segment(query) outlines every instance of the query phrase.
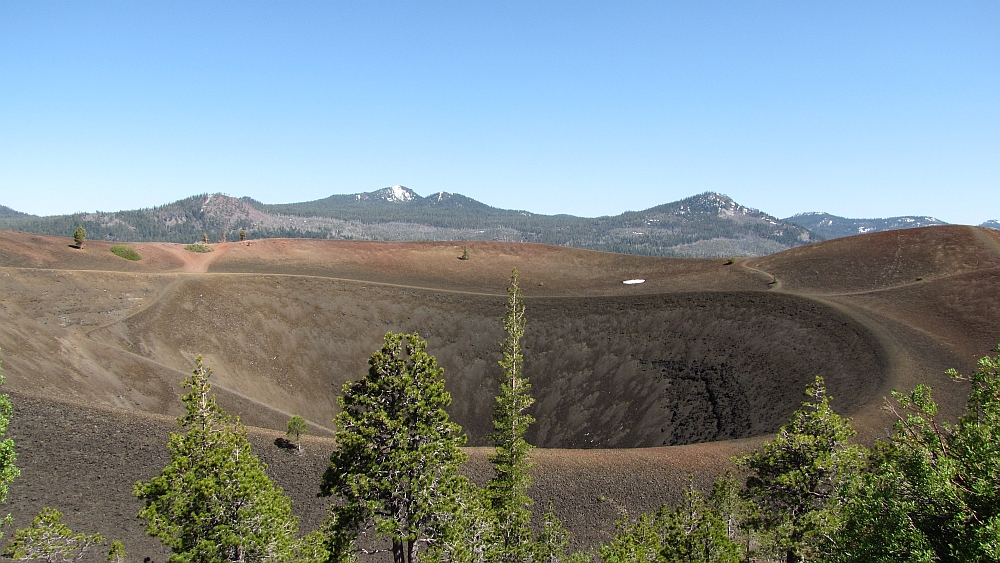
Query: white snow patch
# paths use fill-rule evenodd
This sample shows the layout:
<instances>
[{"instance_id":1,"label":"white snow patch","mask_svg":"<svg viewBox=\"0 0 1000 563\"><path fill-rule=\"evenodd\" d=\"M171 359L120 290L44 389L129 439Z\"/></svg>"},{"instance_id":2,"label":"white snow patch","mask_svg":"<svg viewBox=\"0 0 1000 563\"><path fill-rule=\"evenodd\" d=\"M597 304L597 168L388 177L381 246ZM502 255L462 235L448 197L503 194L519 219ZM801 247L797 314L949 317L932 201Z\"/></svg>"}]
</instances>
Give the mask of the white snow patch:
<instances>
[{"instance_id":1,"label":"white snow patch","mask_svg":"<svg viewBox=\"0 0 1000 563\"><path fill-rule=\"evenodd\" d=\"M631 280L626 280L622 282L623 284L630 285L634 285L643 283L646 281L643 279L629 279Z\"/></svg>"},{"instance_id":2,"label":"white snow patch","mask_svg":"<svg viewBox=\"0 0 1000 563\"><path fill-rule=\"evenodd\" d=\"M413 199L413 195L407 189L400 185L395 185L390 188L390 193L386 195L386 200L390 202L399 201L405 202Z\"/></svg>"}]
</instances>

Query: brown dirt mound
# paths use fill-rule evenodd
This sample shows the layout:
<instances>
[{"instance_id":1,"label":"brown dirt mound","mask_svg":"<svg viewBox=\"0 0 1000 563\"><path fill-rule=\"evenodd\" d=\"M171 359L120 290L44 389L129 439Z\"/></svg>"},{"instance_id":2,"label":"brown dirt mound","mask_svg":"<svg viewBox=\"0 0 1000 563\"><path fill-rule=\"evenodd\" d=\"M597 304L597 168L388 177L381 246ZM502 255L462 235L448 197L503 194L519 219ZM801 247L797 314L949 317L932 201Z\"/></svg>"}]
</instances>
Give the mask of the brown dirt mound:
<instances>
[{"instance_id":1,"label":"brown dirt mound","mask_svg":"<svg viewBox=\"0 0 1000 563\"><path fill-rule=\"evenodd\" d=\"M746 266L764 271L777 277L783 290L813 293L838 293L870 291L923 281L942 278L971 271L1000 267L1000 254L995 231L979 227L955 226L936 226L923 228L888 231L826 241L747 261Z\"/></svg>"}]
</instances>

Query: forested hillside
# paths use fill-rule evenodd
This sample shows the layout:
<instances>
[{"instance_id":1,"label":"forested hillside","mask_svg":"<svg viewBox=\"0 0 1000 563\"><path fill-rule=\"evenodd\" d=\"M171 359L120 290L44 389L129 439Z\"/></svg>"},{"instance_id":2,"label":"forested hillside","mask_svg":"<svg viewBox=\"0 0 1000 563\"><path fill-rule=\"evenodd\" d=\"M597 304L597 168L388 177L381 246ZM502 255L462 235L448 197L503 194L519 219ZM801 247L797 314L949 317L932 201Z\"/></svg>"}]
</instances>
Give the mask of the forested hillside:
<instances>
[{"instance_id":1,"label":"forested hillside","mask_svg":"<svg viewBox=\"0 0 1000 563\"><path fill-rule=\"evenodd\" d=\"M363 194L337 195L310 202L287 204L265 204L246 197L239 199L217 194L204 194L150 209L41 217L3 211L0 215L0 228L43 234L68 236L78 224L84 226L90 239L127 242L192 242L206 236L211 240L235 240L243 229L250 238L321 238L351 240L489 240L541 243L632 254L701 257L758 256L813 242L818 238L807 229L740 205L723 194L707 193L640 211L595 218L542 214L494 208L460 194L438 193L423 198L405 187L397 186Z\"/></svg>"}]
</instances>

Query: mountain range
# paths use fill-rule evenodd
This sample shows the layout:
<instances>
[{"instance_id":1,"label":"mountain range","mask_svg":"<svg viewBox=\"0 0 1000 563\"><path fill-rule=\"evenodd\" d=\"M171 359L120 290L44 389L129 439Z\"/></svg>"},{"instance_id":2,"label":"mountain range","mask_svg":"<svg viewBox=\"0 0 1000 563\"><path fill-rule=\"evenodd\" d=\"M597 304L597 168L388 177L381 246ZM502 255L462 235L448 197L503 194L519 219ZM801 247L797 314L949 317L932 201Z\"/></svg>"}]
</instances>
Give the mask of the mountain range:
<instances>
[{"instance_id":1,"label":"mountain range","mask_svg":"<svg viewBox=\"0 0 1000 563\"><path fill-rule=\"evenodd\" d=\"M804 213L783 219L743 206L723 194L708 192L644 210L594 218L541 214L492 207L460 194L441 192L424 197L403 186L394 186L371 192L332 196L314 201L285 204L265 204L247 197L235 198L220 194L202 194L157 207L129 211L81 213L43 217L22 213L0 205L0 228L34 233L69 236L78 225L83 225L91 239L126 242L162 241L191 243L206 236L211 240L235 240L244 229L251 238L311 238L396 241L409 240L489 240L542 243L631 254L692 257L760 256L822 240L862 233L945 223L930 217L898 217L886 219L849 219L822 213Z\"/></svg>"}]
</instances>

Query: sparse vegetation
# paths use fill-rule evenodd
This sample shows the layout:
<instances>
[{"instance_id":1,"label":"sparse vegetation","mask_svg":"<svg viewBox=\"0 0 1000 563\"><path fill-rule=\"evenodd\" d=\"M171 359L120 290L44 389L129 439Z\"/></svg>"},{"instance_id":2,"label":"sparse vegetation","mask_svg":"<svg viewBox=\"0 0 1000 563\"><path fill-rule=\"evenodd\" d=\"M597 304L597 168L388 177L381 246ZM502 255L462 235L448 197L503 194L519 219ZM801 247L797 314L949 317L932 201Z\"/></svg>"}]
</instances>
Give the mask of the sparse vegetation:
<instances>
[{"instance_id":1,"label":"sparse vegetation","mask_svg":"<svg viewBox=\"0 0 1000 563\"><path fill-rule=\"evenodd\" d=\"M212 252L214 249L206 243L198 243L194 244L190 244L185 246L185 250L186 250L198 253L203 253Z\"/></svg>"},{"instance_id":2,"label":"sparse vegetation","mask_svg":"<svg viewBox=\"0 0 1000 563\"><path fill-rule=\"evenodd\" d=\"M467 247L463 247L463 252L459 259L462 260L468 260L470 257L469 252Z\"/></svg>"},{"instance_id":3,"label":"sparse vegetation","mask_svg":"<svg viewBox=\"0 0 1000 563\"><path fill-rule=\"evenodd\" d=\"M141 259L141 255L133 248L127 245L118 244L120 245L112 245L109 250L116 255L122 258L133 261L137 261Z\"/></svg>"}]
</instances>

